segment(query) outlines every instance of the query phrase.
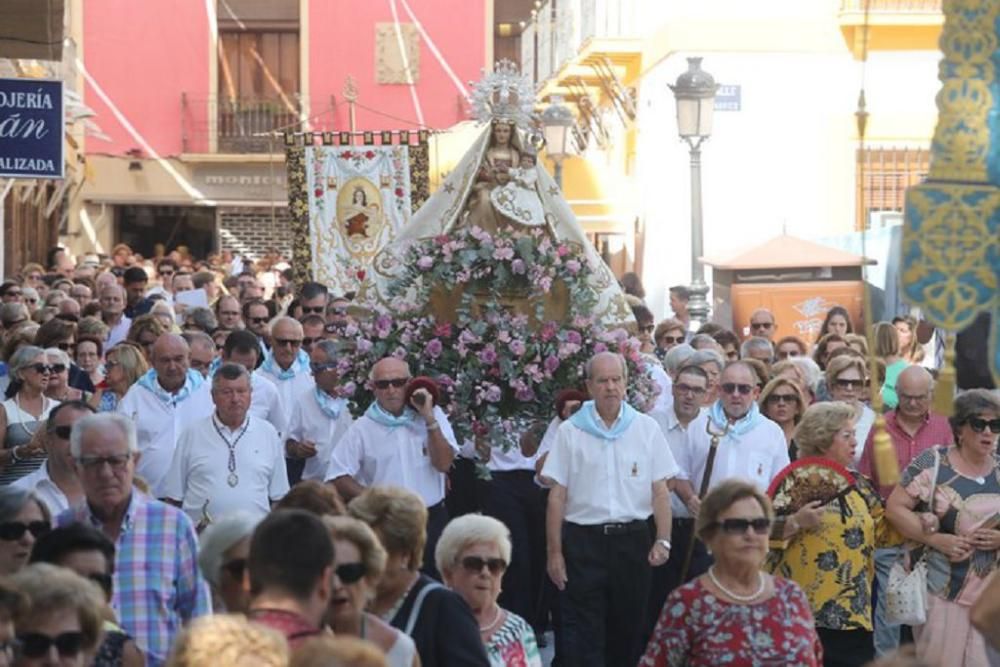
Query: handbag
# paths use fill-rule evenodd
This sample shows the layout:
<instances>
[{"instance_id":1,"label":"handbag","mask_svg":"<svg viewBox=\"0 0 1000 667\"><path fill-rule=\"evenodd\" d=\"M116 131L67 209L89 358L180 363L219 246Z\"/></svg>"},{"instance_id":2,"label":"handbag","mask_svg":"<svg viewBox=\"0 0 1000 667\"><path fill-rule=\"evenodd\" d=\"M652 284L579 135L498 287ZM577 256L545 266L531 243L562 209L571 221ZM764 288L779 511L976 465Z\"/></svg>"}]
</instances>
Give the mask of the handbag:
<instances>
[{"instance_id":1,"label":"handbag","mask_svg":"<svg viewBox=\"0 0 1000 667\"><path fill-rule=\"evenodd\" d=\"M927 619L928 596L926 548L919 559L907 572L902 557L890 568L886 590L886 619L888 623L915 626L923 625ZM934 448L935 459L929 505L932 513L940 463L940 452Z\"/></svg>"}]
</instances>

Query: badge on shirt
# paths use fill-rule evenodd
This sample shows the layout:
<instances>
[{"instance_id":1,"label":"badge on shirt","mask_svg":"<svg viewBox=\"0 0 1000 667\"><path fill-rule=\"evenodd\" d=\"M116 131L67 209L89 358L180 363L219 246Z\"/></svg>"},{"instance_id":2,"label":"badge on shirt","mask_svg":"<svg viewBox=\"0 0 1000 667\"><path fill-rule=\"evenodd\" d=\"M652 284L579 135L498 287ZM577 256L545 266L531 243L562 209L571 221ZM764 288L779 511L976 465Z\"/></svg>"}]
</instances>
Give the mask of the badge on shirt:
<instances>
[{"instance_id":1,"label":"badge on shirt","mask_svg":"<svg viewBox=\"0 0 1000 667\"><path fill-rule=\"evenodd\" d=\"M633 462L633 464L631 470L631 476L634 477L638 477L638 469L637 462Z\"/></svg>"},{"instance_id":2,"label":"badge on shirt","mask_svg":"<svg viewBox=\"0 0 1000 667\"><path fill-rule=\"evenodd\" d=\"M759 478L763 475L763 468L762 463L758 463L757 473L756 473Z\"/></svg>"}]
</instances>

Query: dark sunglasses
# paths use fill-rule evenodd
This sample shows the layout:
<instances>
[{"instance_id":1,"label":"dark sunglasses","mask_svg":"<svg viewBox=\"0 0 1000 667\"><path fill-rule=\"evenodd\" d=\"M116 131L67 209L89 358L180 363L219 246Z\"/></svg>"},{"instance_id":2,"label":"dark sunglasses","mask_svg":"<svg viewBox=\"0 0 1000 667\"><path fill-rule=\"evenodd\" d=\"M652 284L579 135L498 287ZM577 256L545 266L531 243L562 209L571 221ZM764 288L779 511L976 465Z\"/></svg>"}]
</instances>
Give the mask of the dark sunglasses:
<instances>
[{"instance_id":1,"label":"dark sunglasses","mask_svg":"<svg viewBox=\"0 0 1000 667\"><path fill-rule=\"evenodd\" d=\"M67 632L54 637L38 633L25 633L17 635L21 645L21 655L28 658L42 658L48 654L51 647L55 646L60 656L67 658L78 656L84 644L84 636L82 632Z\"/></svg>"},{"instance_id":2,"label":"dark sunglasses","mask_svg":"<svg viewBox=\"0 0 1000 667\"><path fill-rule=\"evenodd\" d=\"M721 386L722 391L726 394L733 394L737 392L742 395L749 395L753 389L753 385L748 384L728 383L723 383Z\"/></svg>"},{"instance_id":3,"label":"dark sunglasses","mask_svg":"<svg viewBox=\"0 0 1000 667\"><path fill-rule=\"evenodd\" d=\"M64 364L54 364L50 366L52 374L59 374L67 370L68 367Z\"/></svg>"},{"instance_id":4,"label":"dark sunglasses","mask_svg":"<svg viewBox=\"0 0 1000 667\"><path fill-rule=\"evenodd\" d=\"M128 454L116 455L102 457L96 456L89 456L79 457L77 461L81 467L91 471L99 469L106 463L114 470L119 471L123 470L132 458L132 453Z\"/></svg>"},{"instance_id":5,"label":"dark sunglasses","mask_svg":"<svg viewBox=\"0 0 1000 667\"><path fill-rule=\"evenodd\" d=\"M410 380L410 378L395 378L391 379L377 380L373 382L375 388L382 390L388 389L389 387L400 388L404 387Z\"/></svg>"},{"instance_id":6,"label":"dark sunglasses","mask_svg":"<svg viewBox=\"0 0 1000 667\"><path fill-rule=\"evenodd\" d=\"M304 315L309 314L323 314L325 310L325 307L320 306L318 307L301 307L302 312Z\"/></svg>"},{"instance_id":7,"label":"dark sunglasses","mask_svg":"<svg viewBox=\"0 0 1000 667\"><path fill-rule=\"evenodd\" d=\"M56 347L61 350L66 352L76 350L76 344L71 342L62 342L64 343L59 343Z\"/></svg>"},{"instance_id":8,"label":"dark sunglasses","mask_svg":"<svg viewBox=\"0 0 1000 667\"><path fill-rule=\"evenodd\" d=\"M27 298L26 297L25 302L31 304L35 304L38 302L38 298Z\"/></svg>"},{"instance_id":9,"label":"dark sunglasses","mask_svg":"<svg viewBox=\"0 0 1000 667\"><path fill-rule=\"evenodd\" d=\"M15 541L20 540L28 531L36 539L50 531L50 525L44 521L34 521L29 523L17 522L8 522L0 523L0 540L9 541Z\"/></svg>"},{"instance_id":10,"label":"dark sunglasses","mask_svg":"<svg viewBox=\"0 0 1000 667\"><path fill-rule=\"evenodd\" d=\"M774 404L793 403L797 402L795 395L791 394L772 394L768 396L767 403Z\"/></svg>"},{"instance_id":11,"label":"dark sunglasses","mask_svg":"<svg viewBox=\"0 0 1000 667\"><path fill-rule=\"evenodd\" d=\"M461 559L461 565L468 573L475 574L481 573L484 567L488 568L489 572L494 575L498 575L504 572L507 567L507 563L501 558L494 558L486 559L476 556L468 556Z\"/></svg>"},{"instance_id":12,"label":"dark sunglasses","mask_svg":"<svg viewBox=\"0 0 1000 667\"><path fill-rule=\"evenodd\" d=\"M337 566L336 573L339 580L344 584L351 584L355 583L364 577L365 573L365 567L363 563L345 563Z\"/></svg>"},{"instance_id":13,"label":"dark sunglasses","mask_svg":"<svg viewBox=\"0 0 1000 667\"><path fill-rule=\"evenodd\" d=\"M9 290L3 295L5 296L16 297L20 297L23 293L19 290Z\"/></svg>"},{"instance_id":14,"label":"dark sunglasses","mask_svg":"<svg viewBox=\"0 0 1000 667\"><path fill-rule=\"evenodd\" d=\"M336 369L338 365L336 362L327 362L325 363L310 363L310 369L313 374Z\"/></svg>"},{"instance_id":15,"label":"dark sunglasses","mask_svg":"<svg viewBox=\"0 0 1000 667\"><path fill-rule=\"evenodd\" d=\"M660 340L661 344L665 344L670 345L679 344L685 341L685 336L672 337L674 336L663 336Z\"/></svg>"},{"instance_id":16,"label":"dark sunglasses","mask_svg":"<svg viewBox=\"0 0 1000 667\"><path fill-rule=\"evenodd\" d=\"M751 328L755 330L758 329L768 329L772 327L774 323L765 322L767 323L753 323L753 321L750 325Z\"/></svg>"},{"instance_id":17,"label":"dark sunglasses","mask_svg":"<svg viewBox=\"0 0 1000 667\"><path fill-rule=\"evenodd\" d=\"M228 572L232 578L239 581L243 580L247 563L247 559L235 559L223 564L222 568Z\"/></svg>"},{"instance_id":18,"label":"dark sunglasses","mask_svg":"<svg viewBox=\"0 0 1000 667\"><path fill-rule=\"evenodd\" d=\"M753 519L739 518L731 518L714 522L711 526L719 528L725 533L729 535L738 535L745 534L748 528L752 528L754 533L758 535L765 535L770 532L771 520L763 517Z\"/></svg>"},{"instance_id":19,"label":"dark sunglasses","mask_svg":"<svg viewBox=\"0 0 1000 667\"><path fill-rule=\"evenodd\" d=\"M267 322L268 321L268 317L252 317L248 318L251 323L256 324L262 324Z\"/></svg>"},{"instance_id":20,"label":"dark sunglasses","mask_svg":"<svg viewBox=\"0 0 1000 667\"><path fill-rule=\"evenodd\" d=\"M47 364L41 363L35 363L26 367L40 374L48 374L53 372L53 366Z\"/></svg>"},{"instance_id":21,"label":"dark sunglasses","mask_svg":"<svg viewBox=\"0 0 1000 667\"><path fill-rule=\"evenodd\" d=\"M796 357L800 356L800 351L796 350L792 350L788 351L779 351L778 355L780 359L784 359L792 357Z\"/></svg>"},{"instance_id":22,"label":"dark sunglasses","mask_svg":"<svg viewBox=\"0 0 1000 667\"><path fill-rule=\"evenodd\" d=\"M1000 434L1000 418L988 420L977 417L970 417L967 421L968 424L973 431L977 433L983 433L988 426L992 434Z\"/></svg>"},{"instance_id":23,"label":"dark sunglasses","mask_svg":"<svg viewBox=\"0 0 1000 667\"><path fill-rule=\"evenodd\" d=\"M300 347L304 340L297 339L293 339L275 338L273 342L275 346L281 346Z\"/></svg>"},{"instance_id":24,"label":"dark sunglasses","mask_svg":"<svg viewBox=\"0 0 1000 667\"><path fill-rule=\"evenodd\" d=\"M860 388L864 386L864 381L859 379L858 380L852 379L842 379L838 378L836 381L837 386L844 389L856 388Z\"/></svg>"}]
</instances>

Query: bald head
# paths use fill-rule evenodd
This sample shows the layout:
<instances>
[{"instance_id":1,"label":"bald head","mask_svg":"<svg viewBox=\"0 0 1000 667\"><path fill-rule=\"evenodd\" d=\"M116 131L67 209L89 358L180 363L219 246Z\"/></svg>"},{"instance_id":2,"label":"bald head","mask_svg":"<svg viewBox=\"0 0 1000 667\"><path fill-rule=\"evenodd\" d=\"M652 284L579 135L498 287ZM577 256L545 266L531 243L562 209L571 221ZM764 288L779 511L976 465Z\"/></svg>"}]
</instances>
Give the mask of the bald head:
<instances>
[{"instance_id":1,"label":"bald head","mask_svg":"<svg viewBox=\"0 0 1000 667\"><path fill-rule=\"evenodd\" d=\"M410 378L410 370L407 363L395 357L387 357L374 364L370 373L376 399L382 409L394 415L401 415L405 407L405 398L406 384Z\"/></svg>"},{"instance_id":2,"label":"bald head","mask_svg":"<svg viewBox=\"0 0 1000 667\"><path fill-rule=\"evenodd\" d=\"M897 413L907 419L914 420L922 420L930 411L930 400L933 388L933 379L930 373L921 366L912 365L904 369L897 378L896 391L899 401Z\"/></svg>"},{"instance_id":3,"label":"bald head","mask_svg":"<svg viewBox=\"0 0 1000 667\"><path fill-rule=\"evenodd\" d=\"M152 363L157 375L158 381L163 388L173 393L177 391L184 385L189 365L189 357L190 351L187 342L178 334L166 333L157 338L152 348Z\"/></svg>"}]
</instances>

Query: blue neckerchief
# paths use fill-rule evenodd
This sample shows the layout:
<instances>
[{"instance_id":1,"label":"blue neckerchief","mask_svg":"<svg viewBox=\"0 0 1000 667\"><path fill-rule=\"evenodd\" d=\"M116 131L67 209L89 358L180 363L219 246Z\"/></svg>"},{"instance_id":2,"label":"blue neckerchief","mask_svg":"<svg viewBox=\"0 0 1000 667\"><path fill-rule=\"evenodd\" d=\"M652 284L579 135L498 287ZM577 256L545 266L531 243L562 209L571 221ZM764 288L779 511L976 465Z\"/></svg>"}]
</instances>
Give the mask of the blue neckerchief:
<instances>
[{"instance_id":1,"label":"blue neckerchief","mask_svg":"<svg viewBox=\"0 0 1000 667\"><path fill-rule=\"evenodd\" d=\"M293 379L299 373L309 371L309 355L300 349L295 359L288 369L281 369L279 365L275 362L272 351L267 354L261 368L281 381Z\"/></svg>"},{"instance_id":2,"label":"blue neckerchief","mask_svg":"<svg viewBox=\"0 0 1000 667\"><path fill-rule=\"evenodd\" d=\"M595 402L591 400L585 402L577 412L570 417L570 421L580 429L594 436L605 440L614 441L621 437L632 423L638 413L635 409L626 402L622 401L618 419L610 429L606 428L597 412Z\"/></svg>"},{"instance_id":3,"label":"blue neckerchief","mask_svg":"<svg viewBox=\"0 0 1000 667\"><path fill-rule=\"evenodd\" d=\"M210 363L208 373L208 377L212 378L222 364L222 360L221 356L216 356Z\"/></svg>"},{"instance_id":4,"label":"blue neckerchief","mask_svg":"<svg viewBox=\"0 0 1000 667\"><path fill-rule=\"evenodd\" d=\"M158 381L155 369L151 369L141 376L137 382L151 392L163 403L176 405L183 401L199 388L205 379L199 372L188 369L185 383L176 394L172 394L163 388Z\"/></svg>"},{"instance_id":5,"label":"blue neckerchief","mask_svg":"<svg viewBox=\"0 0 1000 667\"><path fill-rule=\"evenodd\" d=\"M314 390L316 401L324 415L334 420L338 418L346 402L344 399L337 399L332 397L317 386Z\"/></svg>"},{"instance_id":6,"label":"blue neckerchief","mask_svg":"<svg viewBox=\"0 0 1000 667\"><path fill-rule=\"evenodd\" d=\"M728 433L738 436L743 436L757 426L757 425L763 417L760 412L756 403L751 403L750 409L745 416L735 422L731 422L724 412L721 399L715 402L711 407L709 411L709 417L715 427L721 431L728 431Z\"/></svg>"},{"instance_id":7,"label":"blue neckerchief","mask_svg":"<svg viewBox=\"0 0 1000 667\"><path fill-rule=\"evenodd\" d=\"M414 421L416 416L416 411L406 407L400 416L394 416L386 411L379 405L377 401L373 401L365 413L366 416L379 424L393 429L398 427L411 425Z\"/></svg>"}]
</instances>

